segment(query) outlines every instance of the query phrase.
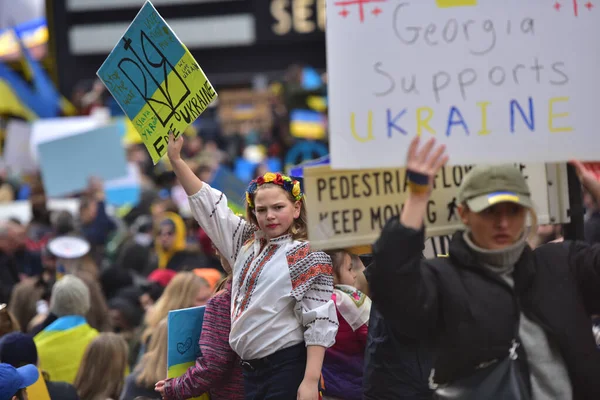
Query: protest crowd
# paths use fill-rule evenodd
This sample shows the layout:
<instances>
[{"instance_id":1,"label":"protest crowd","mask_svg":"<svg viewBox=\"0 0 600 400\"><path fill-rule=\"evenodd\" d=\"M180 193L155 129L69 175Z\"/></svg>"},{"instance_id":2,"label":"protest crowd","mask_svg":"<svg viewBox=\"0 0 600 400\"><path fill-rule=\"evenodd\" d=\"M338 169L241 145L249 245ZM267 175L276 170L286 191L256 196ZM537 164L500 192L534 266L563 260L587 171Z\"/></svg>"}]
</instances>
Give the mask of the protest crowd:
<instances>
[{"instance_id":1,"label":"protest crowd","mask_svg":"<svg viewBox=\"0 0 600 400\"><path fill-rule=\"evenodd\" d=\"M373 243L321 251L311 246L304 177L289 171L328 154L328 73L295 63L263 90L234 90L219 96L183 132L168 131L162 158L155 163L142 139L100 78L80 82L70 97L71 117L103 118L119 125L125 163L135 171L136 201L121 201L112 181L90 173L84 188L59 196L49 195L58 185L42 167L15 169L3 162L0 173L0 400L148 400L152 399L253 400L421 400L438 399L600 400L600 180L586 163L570 160L583 201L578 207L585 210L584 237L577 241L565 237L561 224L539 224L530 184L513 164L477 165L465 174L453 200L462 228L452 235L446 254L425 255L427 213L436 177L454 156L441 142L416 135L399 156L406 168L407 197L398 214L387 220ZM12 205L26 203L26 212ZM51 203L58 197L68 203Z\"/></svg>"}]
</instances>

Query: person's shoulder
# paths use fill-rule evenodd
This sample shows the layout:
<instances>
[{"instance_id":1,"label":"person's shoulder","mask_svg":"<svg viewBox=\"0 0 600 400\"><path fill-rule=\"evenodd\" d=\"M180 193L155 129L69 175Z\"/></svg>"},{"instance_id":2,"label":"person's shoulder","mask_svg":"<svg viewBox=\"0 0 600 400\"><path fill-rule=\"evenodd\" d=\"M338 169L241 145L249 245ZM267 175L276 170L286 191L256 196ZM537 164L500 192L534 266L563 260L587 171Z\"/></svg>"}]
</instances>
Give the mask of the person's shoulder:
<instances>
[{"instance_id":1,"label":"person's shoulder","mask_svg":"<svg viewBox=\"0 0 600 400\"><path fill-rule=\"evenodd\" d=\"M50 399L73 400L79 400L79 395L78 397L77 391L74 386L66 382L58 381L46 381L46 385Z\"/></svg>"},{"instance_id":2,"label":"person's shoulder","mask_svg":"<svg viewBox=\"0 0 600 400\"><path fill-rule=\"evenodd\" d=\"M206 306L210 306L221 305L225 303L230 303L231 299L231 281L227 283L223 289L215 293L209 300Z\"/></svg>"},{"instance_id":3,"label":"person's shoulder","mask_svg":"<svg viewBox=\"0 0 600 400\"><path fill-rule=\"evenodd\" d=\"M311 263L318 262L331 264L331 257L323 251L313 249L309 241L303 240L292 240L286 248L286 256L289 264L294 264L300 261L303 261Z\"/></svg>"}]
</instances>

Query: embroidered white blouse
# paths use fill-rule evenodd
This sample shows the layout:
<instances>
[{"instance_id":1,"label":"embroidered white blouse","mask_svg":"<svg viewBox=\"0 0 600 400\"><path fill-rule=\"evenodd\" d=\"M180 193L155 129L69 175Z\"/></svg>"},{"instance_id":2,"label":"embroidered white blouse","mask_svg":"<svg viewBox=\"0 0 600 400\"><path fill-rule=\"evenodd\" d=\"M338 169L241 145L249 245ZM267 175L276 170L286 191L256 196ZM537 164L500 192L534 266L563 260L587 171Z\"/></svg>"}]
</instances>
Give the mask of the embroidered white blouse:
<instances>
[{"instance_id":1,"label":"embroidered white blouse","mask_svg":"<svg viewBox=\"0 0 600 400\"><path fill-rule=\"evenodd\" d=\"M322 252L310 252L309 242L295 241L289 234L269 240L252 224L237 216L228 208L226 195L204 183L202 189L189 198L192 213L199 224L206 232L216 247L233 267L230 346L244 360L253 360L265 357L279 350L301 343L330 347L335 343L338 325L335 305L331 299L333 291L333 276L330 256ZM255 240L248 242L254 236Z\"/></svg>"}]
</instances>

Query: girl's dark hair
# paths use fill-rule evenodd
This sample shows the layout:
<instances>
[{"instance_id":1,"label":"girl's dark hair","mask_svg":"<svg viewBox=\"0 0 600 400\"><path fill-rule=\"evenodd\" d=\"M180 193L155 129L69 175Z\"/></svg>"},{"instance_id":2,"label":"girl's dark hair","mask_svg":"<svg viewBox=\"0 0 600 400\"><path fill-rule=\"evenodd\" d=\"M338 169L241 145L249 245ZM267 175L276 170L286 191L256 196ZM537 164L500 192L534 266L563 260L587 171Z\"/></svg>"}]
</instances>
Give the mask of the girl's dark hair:
<instances>
[{"instance_id":1,"label":"girl's dark hair","mask_svg":"<svg viewBox=\"0 0 600 400\"><path fill-rule=\"evenodd\" d=\"M339 249L335 249L337 250L330 250L325 252L330 256L330 257L332 261L332 264L334 275L339 277L342 266L346 255L350 255L350 253L345 250Z\"/></svg>"}]
</instances>

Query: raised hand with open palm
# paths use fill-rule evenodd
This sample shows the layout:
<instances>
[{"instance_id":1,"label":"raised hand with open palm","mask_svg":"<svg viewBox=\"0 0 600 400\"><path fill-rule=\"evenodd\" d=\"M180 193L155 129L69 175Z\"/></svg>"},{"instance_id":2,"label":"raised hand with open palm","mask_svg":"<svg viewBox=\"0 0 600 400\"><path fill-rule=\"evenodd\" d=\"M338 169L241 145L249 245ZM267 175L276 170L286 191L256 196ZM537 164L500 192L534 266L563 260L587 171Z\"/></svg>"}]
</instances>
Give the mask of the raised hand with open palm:
<instances>
[{"instance_id":1,"label":"raised hand with open palm","mask_svg":"<svg viewBox=\"0 0 600 400\"><path fill-rule=\"evenodd\" d=\"M448 156L445 153L445 145L436 145L435 139L430 139L420 148L420 138L417 136L411 142L408 148L406 166L408 173L409 179L424 179L428 186L427 190L423 191L418 191L411 190L402 212L400 220L403 225L416 229L422 228L424 218L427 210L427 206L435 176L448 160Z\"/></svg>"}]
</instances>

